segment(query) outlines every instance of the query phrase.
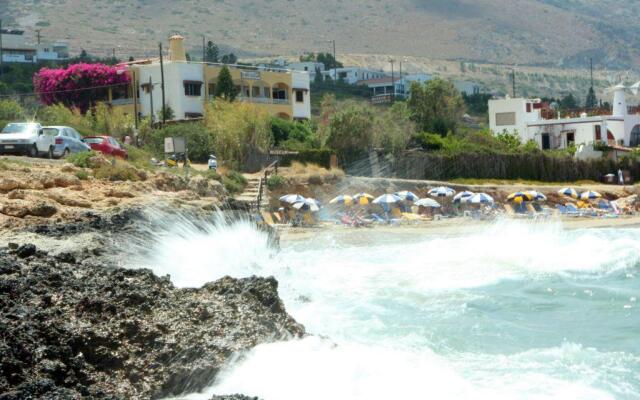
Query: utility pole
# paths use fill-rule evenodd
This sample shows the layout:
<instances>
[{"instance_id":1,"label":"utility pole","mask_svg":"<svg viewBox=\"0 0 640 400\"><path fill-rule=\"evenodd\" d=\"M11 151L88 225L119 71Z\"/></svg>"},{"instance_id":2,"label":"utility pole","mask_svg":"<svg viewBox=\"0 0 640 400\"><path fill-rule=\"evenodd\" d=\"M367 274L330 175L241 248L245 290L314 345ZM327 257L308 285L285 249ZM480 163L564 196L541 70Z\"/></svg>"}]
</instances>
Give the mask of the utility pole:
<instances>
[{"instance_id":1,"label":"utility pole","mask_svg":"<svg viewBox=\"0 0 640 400\"><path fill-rule=\"evenodd\" d=\"M205 37L206 36L202 35L202 60L204 64L206 61L206 52L205 41Z\"/></svg>"},{"instance_id":2,"label":"utility pole","mask_svg":"<svg viewBox=\"0 0 640 400\"><path fill-rule=\"evenodd\" d=\"M138 93L137 93L139 85L137 81L136 72L135 68L131 68L132 91L132 95L134 103L134 124L136 136L136 145L138 144L137 140L138 128Z\"/></svg>"},{"instance_id":3,"label":"utility pole","mask_svg":"<svg viewBox=\"0 0 640 400\"><path fill-rule=\"evenodd\" d=\"M164 128L164 126L166 122L166 114L165 95L164 74L163 57L162 44L160 41L159 46L160 65L161 79L161 86L162 108L162 125Z\"/></svg>"},{"instance_id":4,"label":"utility pole","mask_svg":"<svg viewBox=\"0 0 640 400\"><path fill-rule=\"evenodd\" d=\"M150 75L148 84L150 99L150 114L151 124L153 128L154 118L154 114L153 95L153 87L152 78Z\"/></svg>"},{"instance_id":5,"label":"utility pole","mask_svg":"<svg viewBox=\"0 0 640 400\"><path fill-rule=\"evenodd\" d=\"M400 60L399 63L399 69L400 81L400 85L402 93L402 97L404 98L404 83L402 73L402 60ZM394 93L395 91L395 84L394 86Z\"/></svg>"},{"instance_id":6,"label":"utility pole","mask_svg":"<svg viewBox=\"0 0 640 400\"><path fill-rule=\"evenodd\" d=\"M2 19L0 19L0 77L2 77L3 73L3 51L2 32Z\"/></svg>"},{"instance_id":7,"label":"utility pole","mask_svg":"<svg viewBox=\"0 0 640 400\"><path fill-rule=\"evenodd\" d=\"M112 50L112 58L115 63L117 59L116 58L116 50L114 47Z\"/></svg>"},{"instance_id":8,"label":"utility pole","mask_svg":"<svg viewBox=\"0 0 640 400\"><path fill-rule=\"evenodd\" d=\"M37 43L38 45L41 44L41 29L36 29L37 39Z\"/></svg>"},{"instance_id":9,"label":"utility pole","mask_svg":"<svg viewBox=\"0 0 640 400\"><path fill-rule=\"evenodd\" d=\"M517 97L516 96L516 81L515 66L512 70L512 88L513 98Z\"/></svg>"},{"instance_id":10,"label":"utility pole","mask_svg":"<svg viewBox=\"0 0 640 400\"><path fill-rule=\"evenodd\" d=\"M333 44L333 48L334 66L333 64L334 70L334 85L336 85L337 81L337 68L336 49L336 43L335 39L328 41Z\"/></svg>"},{"instance_id":11,"label":"utility pole","mask_svg":"<svg viewBox=\"0 0 640 400\"><path fill-rule=\"evenodd\" d=\"M393 58L389 58L389 61L391 65L391 79L392 91L391 102L393 103L395 100L395 89L394 70L394 62L395 60Z\"/></svg>"}]
</instances>

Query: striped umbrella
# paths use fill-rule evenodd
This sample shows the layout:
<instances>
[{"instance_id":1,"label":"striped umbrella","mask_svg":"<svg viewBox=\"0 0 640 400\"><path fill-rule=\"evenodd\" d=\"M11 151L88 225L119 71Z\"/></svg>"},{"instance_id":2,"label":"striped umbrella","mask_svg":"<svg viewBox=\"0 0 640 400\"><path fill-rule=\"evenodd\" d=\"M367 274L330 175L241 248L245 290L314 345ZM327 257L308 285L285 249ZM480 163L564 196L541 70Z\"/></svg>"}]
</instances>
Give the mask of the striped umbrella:
<instances>
[{"instance_id":1,"label":"striped umbrella","mask_svg":"<svg viewBox=\"0 0 640 400\"><path fill-rule=\"evenodd\" d=\"M316 212L320 210L320 204L317 200L308 198L302 201L294 203L292 207L297 210L299 211L308 212Z\"/></svg>"},{"instance_id":2,"label":"striped umbrella","mask_svg":"<svg viewBox=\"0 0 640 400\"><path fill-rule=\"evenodd\" d=\"M395 195L399 197L403 200L409 202L415 202L421 199L417 196L417 195L410 191L402 191L394 193Z\"/></svg>"},{"instance_id":3,"label":"striped umbrella","mask_svg":"<svg viewBox=\"0 0 640 400\"><path fill-rule=\"evenodd\" d=\"M441 206L436 200L428 198L423 198L425 199L421 199L416 202L415 203L416 206L430 208L440 208Z\"/></svg>"},{"instance_id":4,"label":"striped umbrella","mask_svg":"<svg viewBox=\"0 0 640 400\"><path fill-rule=\"evenodd\" d=\"M533 201L534 197L530 194L526 192L517 192L510 194L507 198L507 200L512 202L519 203L531 201Z\"/></svg>"},{"instance_id":5,"label":"striped umbrella","mask_svg":"<svg viewBox=\"0 0 640 400\"><path fill-rule=\"evenodd\" d=\"M283 203L292 204L304 201L305 199L304 197L298 194L289 194L283 196L279 198L279 201Z\"/></svg>"},{"instance_id":6,"label":"striped umbrella","mask_svg":"<svg viewBox=\"0 0 640 400\"><path fill-rule=\"evenodd\" d=\"M485 193L478 193L476 194L475 194L471 197L467 199L466 203L475 204L493 204L494 202L493 198L487 194Z\"/></svg>"},{"instance_id":7,"label":"striped umbrella","mask_svg":"<svg viewBox=\"0 0 640 400\"><path fill-rule=\"evenodd\" d=\"M454 189L447 187L442 186L429 190L429 195L433 197L450 197L454 196L456 192Z\"/></svg>"},{"instance_id":8,"label":"striped umbrella","mask_svg":"<svg viewBox=\"0 0 640 400\"><path fill-rule=\"evenodd\" d=\"M457 194L453 197L453 202L456 203L464 203L466 200L474 195L474 193L469 191L464 191Z\"/></svg>"},{"instance_id":9,"label":"striped umbrella","mask_svg":"<svg viewBox=\"0 0 640 400\"><path fill-rule=\"evenodd\" d=\"M372 204L383 205L393 205L402 202L402 200L399 196L392 194L387 194L380 196L373 201Z\"/></svg>"},{"instance_id":10,"label":"striped umbrella","mask_svg":"<svg viewBox=\"0 0 640 400\"><path fill-rule=\"evenodd\" d=\"M354 202L359 205L367 205L371 203L374 199L374 196L371 195L367 193L359 193L354 196L353 197Z\"/></svg>"},{"instance_id":11,"label":"striped umbrella","mask_svg":"<svg viewBox=\"0 0 640 400\"><path fill-rule=\"evenodd\" d=\"M354 201L353 197L346 195L341 195L336 197L329 202L329 204L341 204L347 206L351 206L354 202Z\"/></svg>"},{"instance_id":12,"label":"striped umbrella","mask_svg":"<svg viewBox=\"0 0 640 400\"><path fill-rule=\"evenodd\" d=\"M525 192L533 197L533 201L538 201L543 202L547 200L547 198L543 193L533 190L528 190L530 191Z\"/></svg>"},{"instance_id":13,"label":"striped umbrella","mask_svg":"<svg viewBox=\"0 0 640 400\"><path fill-rule=\"evenodd\" d=\"M602 197L603 196L599 193L594 191L587 191L582 193L581 193L579 197L582 200L594 200Z\"/></svg>"},{"instance_id":14,"label":"striped umbrella","mask_svg":"<svg viewBox=\"0 0 640 400\"><path fill-rule=\"evenodd\" d=\"M572 198L576 199L579 197L578 193L575 189L568 187L567 187L558 191L558 194L563 196Z\"/></svg>"}]
</instances>

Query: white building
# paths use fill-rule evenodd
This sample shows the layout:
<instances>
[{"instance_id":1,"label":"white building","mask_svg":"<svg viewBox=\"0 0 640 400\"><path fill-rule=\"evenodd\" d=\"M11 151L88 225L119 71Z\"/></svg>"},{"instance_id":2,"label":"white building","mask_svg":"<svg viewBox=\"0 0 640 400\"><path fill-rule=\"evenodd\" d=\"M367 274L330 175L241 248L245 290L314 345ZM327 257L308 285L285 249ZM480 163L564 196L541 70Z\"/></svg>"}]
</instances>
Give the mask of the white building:
<instances>
[{"instance_id":1,"label":"white building","mask_svg":"<svg viewBox=\"0 0 640 400\"><path fill-rule=\"evenodd\" d=\"M494 134L506 132L518 135L523 143L533 139L543 149L560 149L573 145L577 146L584 145L588 146L598 142L616 146L634 147L640 145L640 115L629 113L625 97L625 86L619 85L614 88L613 109L612 115L588 116L584 114L576 118L565 118L549 119L552 115L540 99L508 98L489 101L489 120L490 128ZM548 114L543 116L543 109Z\"/></svg>"},{"instance_id":2,"label":"white building","mask_svg":"<svg viewBox=\"0 0 640 400\"><path fill-rule=\"evenodd\" d=\"M308 72L311 81L315 80L316 74L319 70L321 74L325 71L325 67L323 63L315 62L296 62L294 63L287 64L287 68L294 71L304 71Z\"/></svg>"},{"instance_id":3,"label":"white building","mask_svg":"<svg viewBox=\"0 0 640 400\"><path fill-rule=\"evenodd\" d=\"M388 75L382 71L356 67L345 67L343 68L331 69L324 71L323 75L327 78L338 80L350 84L355 84L359 81L365 80L382 79Z\"/></svg>"},{"instance_id":4,"label":"white building","mask_svg":"<svg viewBox=\"0 0 640 400\"><path fill-rule=\"evenodd\" d=\"M8 63L35 63L39 61L57 61L69 59L68 43L60 42L33 44L28 43L23 30L13 30L3 29L0 34L2 37L2 61Z\"/></svg>"}]
</instances>

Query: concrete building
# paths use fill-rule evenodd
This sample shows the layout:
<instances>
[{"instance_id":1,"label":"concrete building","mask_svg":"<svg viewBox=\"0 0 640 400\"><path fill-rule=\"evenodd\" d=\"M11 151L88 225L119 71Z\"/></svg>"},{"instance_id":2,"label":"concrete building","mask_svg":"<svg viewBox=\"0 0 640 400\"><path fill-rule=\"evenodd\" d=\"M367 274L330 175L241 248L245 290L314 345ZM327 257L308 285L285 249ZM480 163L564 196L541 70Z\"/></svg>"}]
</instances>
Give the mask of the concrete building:
<instances>
[{"instance_id":1,"label":"concrete building","mask_svg":"<svg viewBox=\"0 0 640 400\"><path fill-rule=\"evenodd\" d=\"M316 71L320 71L321 75L325 71L325 67L323 63L315 62L297 62L293 63L289 63L286 67L294 71L304 71L308 72L310 80L314 81L316 77Z\"/></svg>"},{"instance_id":2,"label":"concrete building","mask_svg":"<svg viewBox=\"0 0 640 400\"><path fill-rule=\"evenodd\" d=\"M611 115L601 115L589 116L584 113L578 117L570 118L558 118L555 112L550 110L547 105L539 99L509 98L489 100L489 119L490 129L496 134L506 132L518 135L523 143L533 139L543 149L562 149L571 145L580 146L592 146L596 143L605 143L611 146L617 146L636 147L640 145L640 114L631 114L628 109L625 97L626 86L618 85L613 90L613 110Z\"/></svg>"},{"instance_id":3,"label":"concrete building","mask_svg":"<svg viewBox=\"0 0 640 400\"><path fill-rule=\"evenodd\" d=\"M309 74L305 71L294 71L282 69L264 68L228 65L233 80L239 93L236 101L252 103L267 110L270 114L286 119L307 119L311 117L310 104L310 87ZM169 56L163 60L165 96L166 106L172 108L175 120L198 118L203 117L205 104L213 99L218 76L224 65L218 64L187 61L182 36L176 35L170 38ZM156 121L160 118L162 108L161 71L159 59L148 59L123 64L132 77L133 85L136 91L137 104L134 105L132 90L125 99L111 99L111 105L125 108L127 112L135 112L144 117L153 115Z\"/></svg>"},{"instance_id":4,"label":"concrete building","mask_svg":"<svg viewBox=\"0 0 640 400\"><path fill-rule=\"evenodd\" d=\"M382 71L356 67L345 67L343 68L331 69L324 71L323 75L327 78L340 80L346 83L354 85L359 81L377 79L382 79L388 75Z\"/></svg>"},{"instance_id":5,"label":"concrete building","mask_svg":"<svg viewBox=\"0 0 640 400\"><path fill-rule=\"evenodd\" d=\"M2 37L2 61L8 63L35 63L39 61L61 61L69 58L69 51L67 42L43 42L39 44L32 44L28 42L22 30L13 30L3 29L0 34Z\"/></svg>"}]
</instances>

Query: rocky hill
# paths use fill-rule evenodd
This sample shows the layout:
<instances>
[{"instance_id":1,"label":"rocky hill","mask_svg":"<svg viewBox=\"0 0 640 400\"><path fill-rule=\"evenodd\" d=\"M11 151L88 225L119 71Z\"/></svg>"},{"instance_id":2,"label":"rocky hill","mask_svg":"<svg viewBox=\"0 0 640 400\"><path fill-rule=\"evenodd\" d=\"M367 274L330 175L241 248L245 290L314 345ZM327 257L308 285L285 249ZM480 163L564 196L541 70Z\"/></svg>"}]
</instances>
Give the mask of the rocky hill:
<instances>
[{"instance_id":1,"label":"rocky hill","mask_svg":"<svg viewBox=\"0 0 640 400\"><path fill-rule=\"evenodd\" d=\"M351 1L337 0L194 0L175 2L156 0L106 1L100 0L5 0L0 3L0 13L7 24L21 27L30 31L39 28L45 38L68 40L77 51L81 48L101 56L110 55L114 47L120 58L154 53L158 41L177 31L187 36L192 51L199 55L202 35L244 55L298 54L304 51L329 51L329 40L336 39L339 53L391 54L446 59L539 65L570 66L583 65L592 56L600 67L610 69L636 68L640 57L639 26L640 3L634 0L436 0Z\"/></svg>"}]
</instances>

